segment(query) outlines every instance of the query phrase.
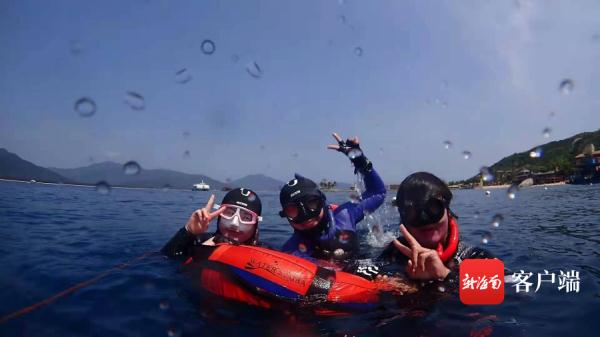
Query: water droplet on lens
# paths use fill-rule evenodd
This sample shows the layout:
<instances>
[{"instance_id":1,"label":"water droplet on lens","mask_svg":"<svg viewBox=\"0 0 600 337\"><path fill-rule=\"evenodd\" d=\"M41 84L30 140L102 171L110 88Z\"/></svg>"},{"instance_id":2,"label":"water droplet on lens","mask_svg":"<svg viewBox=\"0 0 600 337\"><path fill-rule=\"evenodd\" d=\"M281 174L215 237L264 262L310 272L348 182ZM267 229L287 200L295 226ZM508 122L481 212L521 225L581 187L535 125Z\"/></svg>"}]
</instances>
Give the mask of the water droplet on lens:
<instances>
[{"instance_id":1,"label":"water droplet on lens","mask_svg":"<svg viewBox=\"0 0 600 337\"><path fill-rule=\"evenodd\" d=\"M85 97L82 98L78 99L75 103L74 107L77 113L82 117L90 117L94 115L96 111L96 104L91 98Z\"/></svg>"},{"instance_id":2,"label":"water droplet on lens","mask_svg":"<svg viewBox=\"0 0 600 337\"><path fill-rule=\"evenodd\" d=\"M181 332L176 326L172 325L168 328L167 332L168 336L171 337L179 337L181 336Z\"/></svg>"},{"instance_id":3,"label":"water droplet on lens","mask_svg":"<svg viewBox=\"0 0 600 337\"><path fill-rule=\"evenodd\" d=\"M447 108L448 107L448 103L445 101L443 101L441 105L442 105L443 108Z\"/></svg>"},{"instance_id":4,"label":"water droplet on lens","mask_svg":"<svg viewBox=\"0 0 600 337\"><path fill-rule=\"evenodd\" d=\"M547 127L543 129L542 134L544 138L549 138L551 134L551 130L552 131L549 127Z\"/></svg>"},{"instance_id":5,"label":"water droplet on lens","mask_svg":"<svg viewBox=\"0 0 600 337\"><path fill-rule=\"evenodd\" d=\"M185 150L183 154L183 158L185 159L189 159L191 156L190 152L189 150Z\"/></svg>"},{"instance_id":6,"label":"water droplet on lens","mask_svg":"<svg viewBox=\"0 0 600 337\"><path fill-rule=\"evenodd\" d=\"M498 213L493 216L492 221L491 223L493 227L499 227L502 222L504 219L502 215Z\"/></svg>"},{"instance_id":7,"label":"water droplet on lens","mask_svg":"<svg viewBox=\"0 0 600 337\"><path fill-rule=\"evenodd\" d=\"M482 235L481 242L484 244L488 244L491 240L492 237L491 234L486 232Z\"/></svg>"},{"instance_id":8,"label":"water droplet on lens","mask_svg":"<svg viewBox=\"0 0 600 337\"><path fill-rule=\"evenodd\" d=\"M255 62L251 62L247 64L246 69L247 73L254 78L261 78L263 73L262 74L262 70L259 65Z\"/></svg>"},{"instance_id":9,"label":"water droplet on lens","mask_svg":"<svg viewBox=\"0 0 600 337\"><path fill-rule=\"evenodd\" d=\"M438 288L437 288L439 292L445 292L446 290L447 289L443 286L438 286Z\"/></svg>"},{"instance_id":10,"label":"water droplet on lens","mask_svg":"<svg viewBox=\"0 0 600 337\"><path fill-rule=\"evenodd\" d=\"M240 58L239 55L235 54L231 56L231 59L233 63L237 63L238 62Z\"/></svg>"},{"instance_id":11,"label":"water droplet on lens","mask_svg":"<svg viewBox=\"0 0 600 337\"><path fill-rule=\"evenodd\" d=\"M354 50L354 54L359 57L363 55L363 49L360 47L356 47Z\"/></svg>"},{"instance_id":12,"label":"water droplet on lens","mask_svg":"<svg viewBox=\"0 0 600 337\"><path fill-rule=\"evenodd\" d=\"M339 14L338 19L340 22L340 23L344 24L346 23L346 19L345 15L340 15Z\"/></svg>"},{"instance_id":13,"label":"water droplet on lens","mask_svg":"<svg viewBox=\"0 0 600 337\"><path fill-rule=\"evenodd\" d=\"M549 117L551 118L556 116L556 113L552 111L549 113Z\"/></svg>"},{"instance_id":14,"label":"water droplet on lens","mask_svg":"<svg viewBox=\"0 0 600 337\"><path fill-rule=\"evenodd\" d=\"M491 195L491 191L487 190L486 189L485 194L486 196L490 196Z\"/></svg>"},{"instance_id":15,"label":"water droplet on lens","mask_svg":"<svg viewBox=\"0 0 600 337\"><path fill-rule=\"evenodd\" d=\"M170 190L171 189L171 185L167 184L166 184L160 189L164 192L166 192Z\"/></svg>"},{"instance_id":16,"label":"water droplet on lens","mask_svg":"<svg viewBox=\"0 0 600 337\"><path fill-rule=\"evenodd\" d=\"M564 79L564 80L560 82L559 89L562 95L569 95L572 91L574 88L574 82L570 79Z\"/></svg>"},{"instance_id":17,"label":"water droplet on lens","mask_svg":"<svg viewBox=\"0 0 600 337\"><path fill-rule=\"evenodd\" d=\"M529 156L532 158L538 158L542 157L543 153L542 149L541 147L537 147L537 148L531 151L530 150Z\"/></svg>"},{"instance_id":18,"label":"water droplet on lens","mask_svg":"<svg viewBox=\"0 0 600 337\"><path fill-rule=\"evenodd\" d=\"M83 52L83 48L80 41L74 40L72 41L70 41L70 53L75 56L76 56L82 53Z\"/></svg>"},{"instance_id":19,"label":"water droplet on lens","mask_svg":"<svg viewBox=\"0 0 600 337\"><path fill-rule=\"evenodd\" d=\"M186 140L189 139L190 133L188 131L184 131L182 134L184 139Z\"/></svg>"},{"instance_id":20,"label":"water droplet on lens","mask_svg":"<svg viewBox=\"0 0 600 337\"><path fill-rule=\"evenodd\" d=\"M470 158L472 155L470 151L464 151L463 150L462 155L465 160L470 159Z\"/></svg>"},{"instance_id":21,"label":"water droplet on lens","mask_svg":"<svg viewBox=\"0 0 600 337\"><path fill-rule=\"evenodd\" d=\"M443 142L445 149L450 149L452 146L452 142L448 140L447 140Z\"/></svg>"},{"instance_id":22,"label":"water droplet on lens","mask_svg":"<svg viewBox=\"0 0 600 337\"><path fill-rule=\"evenodd\" d=\"M207 55L210 55L214 53L216 49L214 42L208 39L205 39L201 44L201 48L203 53Z\"/></svg>"},{"instance_id":23,"label":"water droplet on lens","mask_svg":"<svg viewBox=\"0 0 600 337\"><path fill-rule=\"evenodd\" d=\"M106 195L110 193L111 192L111 188L109 184L108 183L104 181L100 181L95 185L95 189L99 194Z\"/></svg>"},{"instance_id":24,"label":"water droplet on lens","mask_svg":"<svg viewBox=\"0 0 600 337\"><path fill-rule=\"evenodd\" d=\"M263 151L267 148L266 147L265 145L260 145L260 150Z\"/></svg>"},{"instance_id":25,"label":"water droplet on lens","mask_svg":"<svg viewBox=\"0 0 600 337\"><path fill-rule=\"evenodd\" d=\"M170 302L166 299L164 299L160 301L159 306L161 310L168 310L170 307Z\"/></svg>"},{"instance_id":26,"label":"water droplet on lens","mask_svg":"<svg viewBox=\"0 0 600 337\"><path fill-rule=\"evenodd\" d=\"M144 110L145 106L145 101L144 97L140 94L132 91L128 91L126 95L124 103L125 102L132 110L139 111Z\"/></svg>"},{"instance_id":27,"label":"water droplet on lens","mask_svg":"<svg viewBox=\"0 0 600 337\"><path fill-rule=\"evenodd\" d=\"M175 73L175 81L180 84L185 84L191 81L192 77L190 73L188 72L186 68L183 68Z\"/></svg>"},{"instance_id":28,"label":"water droplet on lens","mask_svg":"<svg viewBox=\"0 0 600 337\"><path fill-rule=\"evenodd\" d=\"M476 211L473 216L473 217L477 219L478 217L479 219L480 213L479 211L478 211Z\"/></svg>"},{"instance_id":29,"label":"water droplet on lens","mask_svg":"<svg viewBox=\"0 0 600 337\"><path fill-rule=\"evenodd\" d=\"M89 158L88 156L88 161L91 163L95 162L94 161L94 159L91 155Z\"/></svg>"},{"instance_id":30,"label":"water droplet on lens","mask_svg":"<svg viewBox=\"0 0 600 337\"><path fill-rule=\"evenodd\" d=\"M381 154L383 157L384 153L384 150L381 146L379 149L380 156Z\"/></svg>"},{"instance_id":31,"label":"water droplet on lens","mask_svg":"<svg viewBox=\"0 0 600 337\"><path fill-rule=\"evenodd\" d=\"M544 190L548 190L548 186L547 188L545 185Z\"/></svg>"},{"instance_id":32,"label":"water droplet on lens","mask_svg":"<svg viewBox=\"0 0 600 337\"><path fill-rule=\"evenodd\" d=\"M292 157L297 158L299 157L299 154L298 153L294 153L293 152Z\"/></svg>"},{"instance_id":33,"label":"water droplet on lens","mask_svg":"<svg viewBox=\"0 0 600 337\"><path fill-rule=\"evenodd\" d=\"M514 184L510 186L507 191L507 195L509 199L515 199L516 195L519 190L519 189L518 185Z\"/></svg>"},{"instance_id":34,"label":"water droplet on lens","mask_svg":"<svg viewBox=\"0 0 600 337\"><path fill-rule=\"evenodd\" d=\"M480 168L480 173L482 177L482 179L486 182L491 182L494 180L494 176L490 168L485 166L484 166Z\"/></svg>"},{"instance_id":35,"label":"water droplet on lens","mask_svg":"<svg viewBox=\"0 0 600 337\"><path fill-rule=\"evenodd\" d=\"M130 161L126 163L123 166L124 173L127 175L136 175L140 173L141 169L140 165L136 162L134 161Z\"/></svg>"}]
</instances>

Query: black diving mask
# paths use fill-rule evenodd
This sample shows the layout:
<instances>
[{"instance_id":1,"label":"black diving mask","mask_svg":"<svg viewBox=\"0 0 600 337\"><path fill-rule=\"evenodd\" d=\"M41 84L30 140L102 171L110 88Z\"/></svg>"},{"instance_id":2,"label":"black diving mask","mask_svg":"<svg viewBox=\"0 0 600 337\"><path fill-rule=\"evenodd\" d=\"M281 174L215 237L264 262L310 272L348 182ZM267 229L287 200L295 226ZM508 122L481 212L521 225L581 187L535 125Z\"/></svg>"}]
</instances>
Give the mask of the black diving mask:
<instances>
[{"instance_id":1,"label":"black diving mask","mask_svg":"<svg viewBox=\"0 0 600 337\"><path fill-rule=\"evenodd\" d=\"M286 218L290 221L296 223L302 223L313 218L318 217L324 205L323 197L317 196L311 196L303 200L289 203L284 206L282 211L279 212L279 215Z\"/></svg>"},{"instance_id":2,"label":"black diving mask","mask_svg":"<svg viewBox=\"0 0 600 337\"><path fill-rule=\"evenodd\" d=\"M435 198L431 198L424 202L417 202L409 200L405 201L402 205L397 205L401 218L404 224L411 227L423 227L440 221L444 215L445 211L448 207L447 203L443 200Z\"/></svg>"}]
</instances>

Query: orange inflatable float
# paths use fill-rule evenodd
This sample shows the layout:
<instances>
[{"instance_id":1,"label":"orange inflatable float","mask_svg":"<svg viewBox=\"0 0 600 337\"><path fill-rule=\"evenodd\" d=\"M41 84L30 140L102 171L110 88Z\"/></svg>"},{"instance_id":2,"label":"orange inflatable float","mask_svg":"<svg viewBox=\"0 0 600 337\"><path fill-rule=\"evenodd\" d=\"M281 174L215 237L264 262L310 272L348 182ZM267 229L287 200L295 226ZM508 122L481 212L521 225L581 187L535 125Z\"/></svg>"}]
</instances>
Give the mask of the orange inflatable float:
<instances>
[{"instance_id":1,"label":"orange inflatable float","mask_svg":"<svg viewBox=\"0 0 600 337\"><path fill-rule=\"evenodd\" d=\"M371 309L378 304L383 289L378 282L372 282L355 275L322 267L302 258L260 247L240 245L221 244L214 247L206 246L201 247L204 253L186 261L186 266L198 261L203 267L200 274L200 285L210 292L225 298L267 308L272 307L276 300L298 303L324 302L344 311L349 310L366 310Z\"/></svg>"}]
</instances>

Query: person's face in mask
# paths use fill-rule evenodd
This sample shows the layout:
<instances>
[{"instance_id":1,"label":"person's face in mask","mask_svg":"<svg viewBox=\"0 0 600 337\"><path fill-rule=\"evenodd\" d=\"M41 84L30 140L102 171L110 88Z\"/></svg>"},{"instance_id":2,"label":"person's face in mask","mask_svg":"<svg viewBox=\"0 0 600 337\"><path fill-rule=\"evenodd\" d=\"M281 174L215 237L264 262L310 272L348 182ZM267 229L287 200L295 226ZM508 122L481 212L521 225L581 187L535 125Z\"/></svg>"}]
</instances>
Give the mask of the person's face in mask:
<instances>
[{"instance_id":1,"label":"person's face in mask","mask_svg":"<svg viewBox=\"0 0 600 337\"><path fill-rule=\"evenodd\" d=\"M253 237L256 231L257 222L255 213L240 207L228 207L219 217L218 227L220 234L238 243L245 243Z\"/></svg>"}]
</instances>

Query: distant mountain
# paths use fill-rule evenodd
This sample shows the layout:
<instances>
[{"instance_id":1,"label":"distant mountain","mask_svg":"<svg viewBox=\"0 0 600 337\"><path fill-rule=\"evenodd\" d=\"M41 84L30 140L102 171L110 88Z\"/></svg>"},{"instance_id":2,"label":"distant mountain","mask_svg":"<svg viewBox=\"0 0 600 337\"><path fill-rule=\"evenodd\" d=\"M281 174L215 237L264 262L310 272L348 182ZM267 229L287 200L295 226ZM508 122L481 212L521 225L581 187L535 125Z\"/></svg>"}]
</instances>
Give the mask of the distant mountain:
<instances>
[{"instance_id":1,"label":"distant mountain","mask_svg":"<svg viewBox=\"0 0 600 337\"><path fill-rule=\"evenodd\" d=\"M166 186L178 189L191 189L192 185L203 181L210 185L211 189L221 189L224 184L207 176L198 174L188 174L170 170L160 169L146 169L142 168L140 173L135 175L125 175L123 165L113 162L97 163L84 167L68 169L56 168L48 168L51 170L74 181L85 184L95 184L100 181L105 181L113 186L159 188Z\"/></svg>"},{"instance_id":2,"label":"distant mountain","mask_svg":"<svg viewBox=\"0 0 600 337\"><path fill-rule=\"evenodd\" d=\"M279 190L285 183L281 181L275 179L261 174L256 174L252 175L248 175L242 178L232 181L228 185L231 187L245 187L256 191L267 190Z\"/></svg>"},{"instance_id":3,"label":"distant mountain","mask_svg":"<svg viewBox=\"0 0 600 337\"><path fill-rule=\"evenodd\" d=\"M96 163L83 167L66 169L53 167L43 168L22 159L15 154L11 153L4 149L0 149L0 178L20 180L34 180L44 182L58 182L94 185L101 181L105 181L112 186L152 188L161 188L166 186L177 189L191 189L193 185L204 181L214 190L219 190L226 186L233 187L247 187L257 191L278 190L285 183L276 179L260 174L248 175L227 184L201 174L190 174L164 169L142 169L138 174L132 175L125 174L123 165L115 162L106 162Z\"/></svg>"},{"instance_id":4,"label":"distant mountain","mask_svg":"<svg viewBox=\"0 0 600 337\"><path fill-rule=\"evenodd\" d=\"M28 181L33 179L34 180L42 182L67 183L71 182L70 180L53 171L36 165L19 157L19 156L4 149L0 149L0 178L6 179L23 180Z\"/></svg>"},{"instance_id":5,"label":"distant mountain","mask_svg":"<svg viewBox=\"0 0 600 337\"><path fill-rule=\"evenodd\" d=\"M582 153L583 149L590 144L594 144L597 149L600 145L600 130L590 132L583 132L562 140L554 141L534 147L526 151L510 155L502 159L489 167L496 178L506 177L505 180L511 178L514 172L518 172L525 169L535 172L543 172L555 170L569 174L574 170L575 156ZM463 183L478 182L480 175L478 174L462 182L456 182ZM506 183L511 181L497 181L497 183Z\"/></svg>"}]
</instances>

